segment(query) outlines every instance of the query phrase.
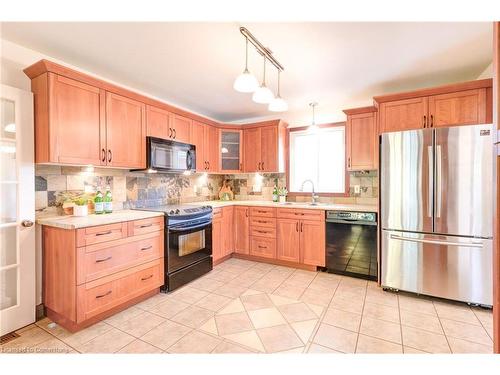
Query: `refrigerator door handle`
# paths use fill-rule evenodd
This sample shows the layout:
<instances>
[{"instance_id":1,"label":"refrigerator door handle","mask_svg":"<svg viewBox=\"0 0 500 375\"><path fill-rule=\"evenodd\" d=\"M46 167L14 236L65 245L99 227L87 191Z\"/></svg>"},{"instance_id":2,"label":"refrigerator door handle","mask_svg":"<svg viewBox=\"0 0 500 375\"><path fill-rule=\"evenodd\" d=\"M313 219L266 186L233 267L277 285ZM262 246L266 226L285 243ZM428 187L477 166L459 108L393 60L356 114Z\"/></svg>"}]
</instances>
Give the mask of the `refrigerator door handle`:
<instances>
[{"instance_id":1,"label":"refrigerator door handle","mask_svg":"<svg viewBox=\"0 0 500 375\"><path fill-rule=\"evenodd\" d=\"M433 150L432 146L428 146L427 148L428 152L428 187L427 208L427 215L428 217L432 217L432 206L433 184L433 168L432 164L433 158Z\"/></svg>"},{"instance_id":2,"label":"refrigerator door handle","mask_svg":"<svg viewBox=\"0 0 500 375\"><path fill-rule=\"evenodd\" d=\"M461 246L477 248L483 248L483 243L479 242L469 242L471 243L461 242L448 241L438 240L424 239L416 238L412 238L391 234L390 237L392 239L411 242L420 243L424 243L440 245L451 246Z\"/></svg>"},{"instance_id":3,"label":"refrigerator door handle","mask_svg":"<svg viewBox=\"0 0 500 375\"><path fill-rule=\"evenodd\" d=\"M442 158L441 145L436 145L436 217L439 218L441 217L442 193Z\"/></svg>"}]
</instances>

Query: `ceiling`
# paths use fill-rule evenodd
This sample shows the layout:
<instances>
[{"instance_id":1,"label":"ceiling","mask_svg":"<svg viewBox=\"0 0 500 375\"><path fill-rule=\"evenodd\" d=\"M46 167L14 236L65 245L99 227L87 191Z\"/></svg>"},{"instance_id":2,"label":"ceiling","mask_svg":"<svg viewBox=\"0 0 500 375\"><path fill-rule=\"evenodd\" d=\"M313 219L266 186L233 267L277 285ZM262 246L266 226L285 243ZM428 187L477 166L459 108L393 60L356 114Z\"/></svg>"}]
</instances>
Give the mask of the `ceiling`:
<instances>
[{"instance_id":1,"label":"ceiling","mask_svg":"<svg viewBox=\"0 0 500 375\"><path fill-rule=\"evenodd\" d=\"M239 122L253 118L277 118L276 114L267 111L267 106L253 103L249 95L236 92L232 87L234 79L244 68L244 39L237 28L244 25L266 46L270 48L285 68L282 78L281 95L289 102L290 112L279 116L298 126L310 121L309 102L317 100L317 123L344 119L342 109L371 104L371 98L375 95L447 83L476 79L492 60L491 23L201 23L144 23L140 22L68 23L2 23L2 38L149 94L181 107L222 122ZM261 80L262 58L251 49L248 68ZM268 63L267 86L276 90L276 70Z\"/></svg>"}]
</instances>

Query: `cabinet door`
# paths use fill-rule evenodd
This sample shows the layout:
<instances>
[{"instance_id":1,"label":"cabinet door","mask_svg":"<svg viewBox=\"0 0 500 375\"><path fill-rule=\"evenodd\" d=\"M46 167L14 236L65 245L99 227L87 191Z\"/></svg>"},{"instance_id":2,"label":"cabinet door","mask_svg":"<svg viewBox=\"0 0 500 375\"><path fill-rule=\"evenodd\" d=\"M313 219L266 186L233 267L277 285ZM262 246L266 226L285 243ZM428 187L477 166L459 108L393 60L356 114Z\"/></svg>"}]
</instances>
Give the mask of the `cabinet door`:
<instances>
[{"instance_id":1,"label":"cabinet door","mask_svg":"<svg viewBox=\"0 0 500 375\"><path fill-rule=\"evenodd\" d=\"M429 123L431 127L441 127L463 125L483 124L486 123L486 89L476 89L458 92L432 96L429 97Z\"/></svg>"},{"instance_id":2,"label":"cabinet door","mask_svg":"<svg viewBox=\"0 0 500 375\"><path fill-rule=\"evenodd\" d=\"M145 125L145 104L110 92L106 92L106 122L107 162L109 166L129 168L146 168L145 155L145 138L146 134Z\"/></svg>"},{"instance_id":3,"label":"cabinet door","mask_svg":"<svg viewBox=\"0 0 500 375\"><path fill-rule=\"evenodd\" d=\"M240 207L236 206L234 209L234 249L236 253L243 254L249 254L249 207Z\"/></svg>"},{"instance_id":4,"label":"cabinet door","mask_svg":"<svg viewBox=\"0 0 500 375\"><path fill-rule=\"evenodd\" d=\"M171 134L170 119L170 113L162 109L148 105L146 108L146 127L147 135L150 136L165 139L169 139Z\"/></svg>"},{"instance_id":5,"label":"cabinet door","mask_svg":"<svg viewBox=\"0 0 500 375\"><path fill-rule=\"evenodd\" d=\"M204 138L205 134L205 124L195 121L191 122L190 135L190 140L191 144L195 145L196 150L196 171L201 172L205 172L207 168L205 153L205 142Z\"/></svg>"},{"instance_id":6,"label":"cabinet door","mask_svg":"<svg viewBox=\"0 0 500 375\"><path fill-rule=\"evenodd\" d=\"M104 120L104 91L98 88L54 74L49 73L49 98L51 102L50 109L50 144L49 149L51 153L50 158L53 162L89 165L97 165L106 164L105 153L104 133L105 127Z\"/></svg>"},{"instance_id":7,"label":"cabinet door","mask_svg":"<svg viewBox=\"0 0 500 375\"><path fill-rule=\"evenodd\" d=\"M261 128L253 128L251 129L245 129L243 133L244 141L244 172L256 172L260 170L261 162Z\"/></svg>"},{"instance_id":8,"label":"cabinet door","mask_svg":"<svg viewBox=\"0 0 500 375\"><path fill-rule=\"evenodd\" d=\"M220 129L220 145L219 149L220 171L226 173L238 173L242 171L242 130L234 130Z\"/></svg>"},{"instance_id":9,"label":"cabinet door","mask_svg":"<svg viewBox=\"0 0 500 375\"><path fill-rule=\"evenodd\" d=\"M421 97L419 98L415 98L396 101L383 103L380 106L380 126L381 132L390 132L425 128L429 122L427 117L428 111L428 97Z\"/></svg>"},{"instance_id":10,"label":"cabinet door","mask_svg":"<svg viewBox=\"0 0 500 375\"><path fill-rule=\"evenodd\" d=\"M212 256L214 262L222 258L223 254L222 247L223 249L223 235L222 222L222 218L217 218L212 221Z\"/></svg>"},{"instance_id":11,"label":"cabinet door","mask_svg":"<svg viewBox=\"0 0 500 375\"><path fill-rule=\"evenodd\" d=\"M190 143L190 131L192 120L188 118L179 115L173 114L172 117L172 138L176 141L186 143Z\"/></svg>"},{"instance_id":12,"label":"cabinet door","mask_svg":"<svg viewBox=\"0 0 500 375\"><path fill-rule=\"evenodd\" d=\"M271 127L263 127L260 129L261 135L261 171L270 172L278 172L278 129L275 125Z\"/></svg>"},{"instance_id":13,"label":"cabinet door","mask_svg":"<svg viewBox=\"0 0 500 375\"><path fill-rule=\"evenodd\" d=\"M325 221L308 221L304 220L300 222L300 262L304 264L319 266L325 266Z\"/></svg>"},{"instance_id":14,"label":"cabinet door","mask_svg":"<svg viewBox=\"0 0 500 375\"><path fill-rule=\"evenodd\" d=\"M293 262L300 262L300 224L299 220L287 219L277 219L277 259Z\"/></svg>"},{"instance_id":15,"label":"cabinet door","mask_svg":"<svg viewBox=\"0 0 500 375\"><path fill-rule=\"evenodd\" d=\"M234 251L234 207L230 206L231 207L223 207L223 227L222 229L223 233L223 256L231 255Z\"/></svg>"},{"instance_id":16,"label":"cabinet door","mask_svg":"<svg viewBox=\"0 0 500 375\"><path fill-rule=\"evenodd\" d=\"M359 170L370 170L377 169L377 159L378 133L376 127L376 114L373 112L348 116L347 125L347 150L348 158L347 162L348 170L352 171Z\"/></svg>"},{"instance_id":17,"label":"cabinet door","mask_svg":"<svg viewBox=\"0 0 500 375\"><path fill-rule=\"evenodd\" d=\"M205 125L205 134L204 139L205 143L204 145L207 164L207 171L212 172L218 172L219 170L218 162L219 156L218 158L219 140L219 135L218 128L209 125Z\"/></svg>"}]
</instances>

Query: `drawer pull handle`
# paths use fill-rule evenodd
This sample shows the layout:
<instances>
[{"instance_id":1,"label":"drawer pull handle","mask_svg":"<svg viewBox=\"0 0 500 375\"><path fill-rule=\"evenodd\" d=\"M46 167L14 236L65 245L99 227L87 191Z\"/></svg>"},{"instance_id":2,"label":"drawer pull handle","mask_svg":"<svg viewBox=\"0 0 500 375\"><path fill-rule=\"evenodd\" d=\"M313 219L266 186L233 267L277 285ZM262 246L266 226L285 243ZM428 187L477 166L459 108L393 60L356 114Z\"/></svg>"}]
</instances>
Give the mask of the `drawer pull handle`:
<instances>
[{"instance_id":1,"label":"drawer pull handle","mask_svg":"<svg viewBox=\"0 0 500 375\"><path fill-rule=\"evenodd\" d=\"M267 249L267 246L263 246L259 245L258 248L263 249Z\"/></svg>"},{"instance_id":2,"label":"drawer pull handle","mask_svg":"<svg viewBox=\"0 0 500 375\"><path fill-rule=\"evenodd\" d=\"M143 228L150 227L154 224L151 223L149 224L140 225L140 228Z\"/></svg>"},{"instance_id":3,"label":"drawer pull handle","mask_svg":"<svg viewBox=\"0 0 500 375\"><path fill-rule=\"evenodd\" d=\"M265 233L263 234L269 233L267 231L257 230L255 231L259 233Z\"/></svg>"},{"instance_id":4,"label":"drawer pull handle","mask_svg":"<svg viewBox=\"0 0 500 375\"><path fill-rule=\"evenodd\" d=\"M258 223L268 223L268 221L262 220L257 220Z\"/></svg>"},{"instance_id":5,"label":"drawer pull handle","mask_svg":"<svg viewBox=\"0 0 500 375\"><path fill-rule=\"evenodd\" d=\"M150 275L146 277L142 278L141 277L141 281L145 281L153 277L153 274Z\"/></svg>"},{"instance_id":6,"label":"drawer pull handle","mask_svg":"<svg viewBox=\"0 0 500 375\"><path fill-rule=\"evenodd\" d=\"M107 258L102 259L98 259L94 262L96 263L99 263L107 261L112 259L112 256L108 256Z\"/></svg>"},{"instance_id":7,"label":"drawer pull handle","mask_svg":"<svg viewBox=\"0 0 500 375\"><path fill-rule=\"evenodd\" d=\"M263 210L257 210L258 213L267 213L267 211Z\"/></svg>"},{"instance_id":8,"label":"drawer pull handle","mask_svg":"<svg viewBox=\"0 0 500 375\"><path fill-rule=\"evenodd\" d=\"M105 297L111 294L112 292L112 290L110 290L106 293L101 295L97 295L95 298L97 299Z\"/></svg>"},{"instance_id":9,"label":"drawer pull handle","mask_svg":"<svg viewBox=\"0 0 500 375\"><path fill-rule=\"evenodd\" d=\"M143 248L141 248L141 251L143 251L151 249L153 246L151 245Z\"/></svg>"},{"instance_id":10,"label":"drawer pull handle","mask_svg":"<svg viewBox=\"0 0 500 375\"><path fill-rule=\"evenodd\" d=\"M108 235L112 233L111 229L110 231L97 233L94 235L97 236Z\"/></svg>"}]
</instances>

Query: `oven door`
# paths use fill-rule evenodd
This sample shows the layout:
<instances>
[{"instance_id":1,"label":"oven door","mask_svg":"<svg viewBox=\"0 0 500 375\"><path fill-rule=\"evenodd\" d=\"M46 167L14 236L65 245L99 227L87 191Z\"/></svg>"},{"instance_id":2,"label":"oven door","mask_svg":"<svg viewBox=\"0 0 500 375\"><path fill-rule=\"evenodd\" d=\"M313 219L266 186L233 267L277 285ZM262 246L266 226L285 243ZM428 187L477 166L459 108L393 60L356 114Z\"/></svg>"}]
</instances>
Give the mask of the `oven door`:
<instances>
[{"instance_id":1,"label":"oven door","mask_svg":"<svg viewBox=\"0 0 500 375\"><path fill-rule=\"evenodd\" d=\"M148 150L149 166L151 169L171 172L181 172L193 169L196 167L195 162L195 148L191 145L179 142L164 140L148 137Z\"/></svg>"},{"instance_id":2,"label":"oven door","mask_svg":"<svg viewBox=\"0 0 500 375\"><path fill-rule=\"evenodd\" d=\"M169 227L167 232L168 250L167 273L171 273L207 258L211 257L212 253L212 224L211 223L198 224L186 227Z\"/></svg>"}]
</instances>

